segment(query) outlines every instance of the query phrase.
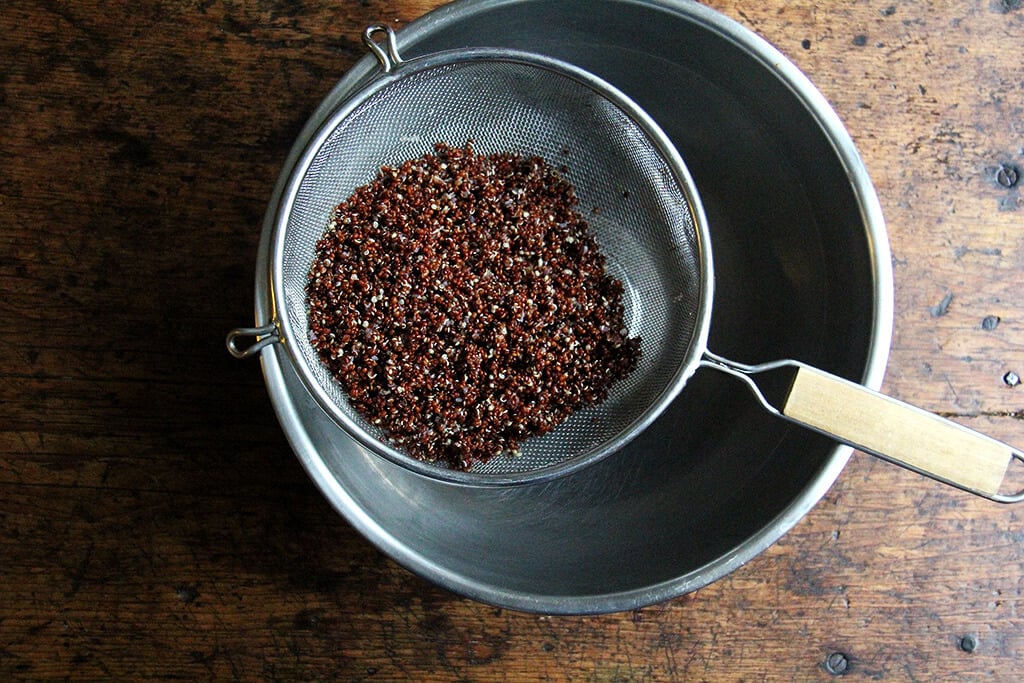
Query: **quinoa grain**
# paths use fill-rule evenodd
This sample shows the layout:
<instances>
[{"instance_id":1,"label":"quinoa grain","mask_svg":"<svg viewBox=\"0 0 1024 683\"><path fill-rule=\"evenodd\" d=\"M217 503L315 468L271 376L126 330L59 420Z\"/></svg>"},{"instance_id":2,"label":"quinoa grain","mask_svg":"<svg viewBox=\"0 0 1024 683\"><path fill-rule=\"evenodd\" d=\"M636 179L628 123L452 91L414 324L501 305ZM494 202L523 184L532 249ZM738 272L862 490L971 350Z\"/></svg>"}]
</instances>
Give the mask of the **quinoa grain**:
<instances>
[{"instance_id":1,"label":"quinoa grain","mask_svg":"<svg viewBox=\"0 0 1024 683\"><path fill-rule=\"evenodd\" d=\"M638 363L641 339L629 336L623 319L622 284L605 272L605 261L579 212L574 187L542 159L509 154L477 155L470 143L460 148L437 143L433 152L395 167L383 166L375 180L359 188L334 210L327 230L317 244L307 287L311 344L347 393L354 408L398 448L419 459L462 470L502 453L515 454L525 438L548 432L581 407L605 400L611 385L628 375Z\"/></svg>"}]
</instances>

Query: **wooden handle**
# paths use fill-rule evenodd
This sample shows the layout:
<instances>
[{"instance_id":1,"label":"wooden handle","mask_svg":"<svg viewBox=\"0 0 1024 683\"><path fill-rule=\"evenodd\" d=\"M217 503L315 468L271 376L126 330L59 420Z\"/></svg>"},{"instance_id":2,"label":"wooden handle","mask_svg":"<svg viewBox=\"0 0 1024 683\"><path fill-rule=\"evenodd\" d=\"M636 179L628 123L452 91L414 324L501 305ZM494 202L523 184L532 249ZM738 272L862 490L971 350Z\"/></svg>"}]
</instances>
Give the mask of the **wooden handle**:
<instances>
[{"instance_id":1,"label":"wooden handle","mask_svg":"<svg viewBox=\"0 0 1024 683\"><path fill-rule=\"evenodd\" d=\"M938 416L816 369L801 366L798 371L782 412L786 417L833 436L843 442L952 484L991 496L998 494L1014 451L1010 446Z\"/></svg>"}]
</instances>

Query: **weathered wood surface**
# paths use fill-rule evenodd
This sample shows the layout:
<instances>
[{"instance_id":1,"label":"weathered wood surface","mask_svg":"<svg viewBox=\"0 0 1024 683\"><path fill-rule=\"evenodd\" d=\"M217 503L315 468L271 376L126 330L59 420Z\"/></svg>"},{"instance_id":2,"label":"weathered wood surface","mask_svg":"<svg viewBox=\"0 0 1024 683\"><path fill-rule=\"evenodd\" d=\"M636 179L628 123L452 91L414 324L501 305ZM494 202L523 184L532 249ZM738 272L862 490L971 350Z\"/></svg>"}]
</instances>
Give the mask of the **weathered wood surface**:
<instances>
[{"instance_id":1,"label":"weathered wood surface","mask_svg":"<svg viewBox=\"0 0 1024 683\"><path fill-rule=\"evenodd\" d=\"M785 538L747 566L696 594L626 614L581 618L530 616L476 604L430 586L386 559L332 512L289 453L254 365L234 361L222 350L225 330L250 318L257 228L284 154L311 109L359 54L358 29L381 18L401 26L440 3L433 0L345 2L74 2L7 0L0 15L0 462L0 678L452 680L829 680L839 671L852 680L1016 680L1024 645L1024 513L961 494L858 454L825 499ZM885 387L891 394L1024 444L1024 386L1011 386L1007 373L1024 374L1024 213L1018 176L1024 161L1024 7L1018 0L805 2L714 0L708 3L768 38L808 73L846 122L876 184L890 230L896 281L895 336Z\"/></svg>"}]
</instances>

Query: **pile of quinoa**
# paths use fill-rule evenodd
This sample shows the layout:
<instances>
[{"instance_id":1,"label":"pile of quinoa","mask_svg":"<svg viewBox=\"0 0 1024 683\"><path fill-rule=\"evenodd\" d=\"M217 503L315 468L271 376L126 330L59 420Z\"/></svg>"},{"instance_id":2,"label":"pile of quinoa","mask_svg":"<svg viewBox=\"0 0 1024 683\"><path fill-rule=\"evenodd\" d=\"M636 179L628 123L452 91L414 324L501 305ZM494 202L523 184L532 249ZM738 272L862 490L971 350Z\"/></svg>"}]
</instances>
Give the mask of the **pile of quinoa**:
<instances>
[{"instance_id":1,"label":"pile of quinoa","mask_svg":"<svg viewBox=\"0 0 1024 683\"><path fill-rule=\"evenodd\" d=\"M471 143L459 148L438 143L433 152L394 167L382 166L377 177L335 208L326 232L317 244L307 286L310 342L350 398L352 406L401 450L418 459L462 470L502 453L517 454L523 439L550 431L577 409L606 399L610 386L628 375L639 361L640 338L627 336L620 282L605 272L605 261L580 211L573 186L543 159L506 153L476 154Z\"/></svg>"}]
</instances>

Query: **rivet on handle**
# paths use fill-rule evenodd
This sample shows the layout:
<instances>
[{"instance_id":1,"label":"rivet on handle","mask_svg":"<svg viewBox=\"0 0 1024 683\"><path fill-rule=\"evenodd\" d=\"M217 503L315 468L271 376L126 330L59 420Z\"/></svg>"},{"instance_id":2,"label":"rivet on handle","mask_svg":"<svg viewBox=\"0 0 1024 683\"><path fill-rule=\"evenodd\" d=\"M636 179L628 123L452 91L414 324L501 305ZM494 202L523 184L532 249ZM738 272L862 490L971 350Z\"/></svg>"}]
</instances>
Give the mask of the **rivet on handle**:
<instances>
[{"instance_id":1,"label":"rivet on handle","mask_svg":"<svg viewBox=\"0 0 1024 683\"><path fill-rule=\"evenodd\" d=\"M367 27L363 33L363 41L366 46L374 55L386 73L390 73L403 61L398 51L396 35L393 29L384 25L376 24ZM375 35L381 33L385 34L386 49L376 40Z\"/></svg>"},{"instance_id":2,"label":"rivet on handle","mask_svg":"<svg viewBox=\"0 0 1024 683\"><path fill-rule=\"evenodd\" d=\"M247 358L257 353L269 344L277 342L281 340L280 334L276 324L273 323L259 327L245 327L237 328L228 333L226 340L226 345L229 353L236 358L242 359ZM247 346L241 346L241 341L252 338L252 343Z\"/></svg>"}]
</instances>

